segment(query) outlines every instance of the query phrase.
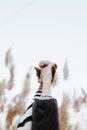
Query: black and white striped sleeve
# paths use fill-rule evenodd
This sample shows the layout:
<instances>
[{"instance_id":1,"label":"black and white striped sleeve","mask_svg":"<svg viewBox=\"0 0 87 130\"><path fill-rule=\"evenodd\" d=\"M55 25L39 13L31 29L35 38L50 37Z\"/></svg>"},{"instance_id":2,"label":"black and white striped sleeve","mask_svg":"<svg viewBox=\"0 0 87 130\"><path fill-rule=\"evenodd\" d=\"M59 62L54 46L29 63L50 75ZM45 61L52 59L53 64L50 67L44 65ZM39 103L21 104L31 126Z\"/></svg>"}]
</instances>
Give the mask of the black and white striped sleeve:
<instances>
[{"instance_id":1,"label":"black and white striped sleeve","mask_svg":"<svg viewBox=\"0 0 87 130\"><path fill-rule=\"evenodd\" d=\"M15 130L31 130L32 122L32 107L35 99L40 99L42 92L43 91L38 90L35 94L35 95L31 103L26 110L20 119L19 124L18 122L17 129Z\"/></svg>"}]
</instances>

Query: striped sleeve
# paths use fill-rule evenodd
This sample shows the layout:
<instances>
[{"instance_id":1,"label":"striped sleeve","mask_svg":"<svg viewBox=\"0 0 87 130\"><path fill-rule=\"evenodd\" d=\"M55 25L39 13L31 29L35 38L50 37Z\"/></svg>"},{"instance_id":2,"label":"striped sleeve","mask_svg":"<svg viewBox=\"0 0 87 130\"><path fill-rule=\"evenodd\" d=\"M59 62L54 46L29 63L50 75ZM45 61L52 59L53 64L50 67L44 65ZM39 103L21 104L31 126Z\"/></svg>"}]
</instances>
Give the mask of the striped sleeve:
<instances>
[{"instance_id":1,"label":"striped sleeve","mask_svg":"<svg viewBox=\"0 0 87 130\"><path fill-rule=\"evenodd\" d=\"M32 109L33 103L35 99L40 99L41 95L42 95L42 91L38 90L35 94L33 99L31 103L26 110L20 119L19 124L18 122L17 129L15 130L31 130L32 120Z\"/></svg>"}]
</instances>

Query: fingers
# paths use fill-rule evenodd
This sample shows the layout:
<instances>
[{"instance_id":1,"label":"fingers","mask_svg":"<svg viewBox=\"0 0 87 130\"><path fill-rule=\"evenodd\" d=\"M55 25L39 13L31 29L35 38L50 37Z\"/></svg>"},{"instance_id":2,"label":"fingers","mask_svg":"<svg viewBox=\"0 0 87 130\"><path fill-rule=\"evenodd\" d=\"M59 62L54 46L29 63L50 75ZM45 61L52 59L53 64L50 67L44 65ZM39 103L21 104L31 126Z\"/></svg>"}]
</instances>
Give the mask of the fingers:
<instances>
[{"instance_id":1,"label":"fingers","mask_svg":"<svg viewBox=\"0 0 87 130\"><path fill-rule=\"evenodd\" d=\"M56 70L57 69L57 65L55 63L53 64L51 69L54 70L55 69Z\"/></svg>"},{"instance_id":2,"label":"fingers","mask_svg":"<svg viewBox=\"0 0 87 130\"><path fill-rule=\"evenodd\" d=\"M47 60L45 61L41 60L43 61L40 61L39 66L41 68L43 68L49 65L51 63Z\"/></svg>"},{"instance_id":3,"label":"fingers","mask_svg":"<svg viewBox=\"0 0 87 130\"><path fill-rule=\"evenodd\" d=\"M34 67L34 68L36 71L36 75L38 78L39 79L40 79L41 71L42 70L38 67Z\"/></svg>"},{"instance_id":4,"label":"fingers","mask_svg":"<svg viewBox=\"0 0 87 130\"><path fill-rule=\"evenodd\" d=\"M54 64L53 65L51 68L52 73L52 77L51 84L54 80L54 77L56 72L57 66L58 65Z\"/></svg>"}]
</instances>

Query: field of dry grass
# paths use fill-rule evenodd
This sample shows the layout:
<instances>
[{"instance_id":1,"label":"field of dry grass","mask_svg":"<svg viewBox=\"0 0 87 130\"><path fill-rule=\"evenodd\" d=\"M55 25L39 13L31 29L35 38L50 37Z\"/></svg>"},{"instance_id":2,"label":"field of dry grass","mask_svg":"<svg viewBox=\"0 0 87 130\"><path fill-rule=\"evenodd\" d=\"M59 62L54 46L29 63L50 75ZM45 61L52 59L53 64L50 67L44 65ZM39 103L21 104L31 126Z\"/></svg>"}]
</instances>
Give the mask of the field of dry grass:
<instances>
[{"instance_id":1,"label":"field of dry grass","mask_svg":"<svg viewBox=\"0 0 87 130\"><path fill-rule=\"evenodd\" d=\"M27 72L25 77L22 91L18 94L13 96L13 97L9 99L9 101L8 102L8 97L6 95L7 92L9 96L14 89L15 85L14 86L15 78L15 65L13 63L13 59L11 54L11 50L6 51L5 62L6 67L8 67L9 73L10 75L8 81L7 81L4 79L0 81L0 121L0 130L15 130L17 123L22 113L25 111L26 107L26 99L29 94L31 90L30 89L30 72ZM79 122L75 125L73 127L73 125L69 123L70 118L69 115L69 108L71 107L73 109L74 113L79 113L81 109L82 106L84 106L86 110L87 108L87 94L83 89L81 90L82 94L83 95L77 98L76 98L74 94L73 100L71 105L71 99L65 94L63 94L62 102L60 107L58 108L59 114L59 116L60 130L84 130L78 125L80 125ZM65 72L64 75L64 80L68 80L68 74L69 72L67 68L67 63L66 61L63 71ZM87 122L87 118L83 121L86 122L86 123L83 124L86 125ZM84 119L80 117L82 120ZM87 130L87 129L83 129L86 130ZM86 112L85 114L87 114Z\"/></svg>"}]
</instances>

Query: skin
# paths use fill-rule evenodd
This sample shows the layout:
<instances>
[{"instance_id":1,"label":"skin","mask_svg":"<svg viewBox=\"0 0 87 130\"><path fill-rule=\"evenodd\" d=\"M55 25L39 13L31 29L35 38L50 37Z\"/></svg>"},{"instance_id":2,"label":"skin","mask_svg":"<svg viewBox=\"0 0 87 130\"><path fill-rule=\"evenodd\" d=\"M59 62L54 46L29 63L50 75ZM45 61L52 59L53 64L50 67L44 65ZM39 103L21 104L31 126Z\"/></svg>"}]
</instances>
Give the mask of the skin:
<instances>
[{"instance_id":1,"label":"skin","mask_svg":"<svg viewBox=\"0 0 87 130\"><path fill-rule=\"evenodd\" d=\"M38 76L38 82L40 83L39 90L42 90L42 96L47 97L51 97L51 84L53 83L55 74L57 67L58 66L54 63L47 61L42 61L39 63L39 67L35 67L36 73L37 78Z\"/></svg>"}]
</instances>

